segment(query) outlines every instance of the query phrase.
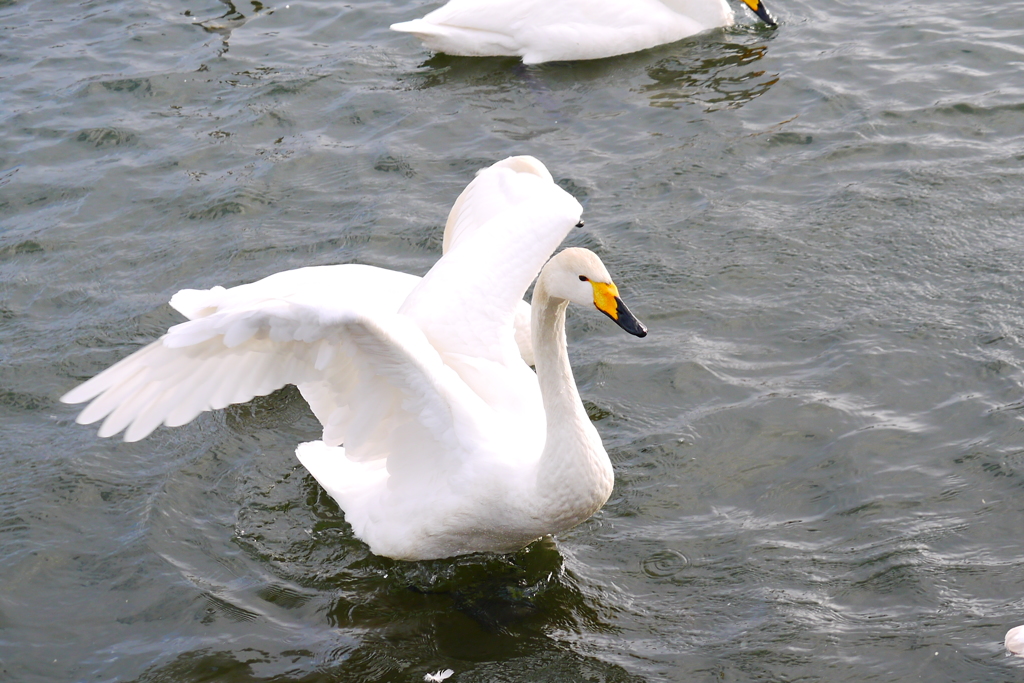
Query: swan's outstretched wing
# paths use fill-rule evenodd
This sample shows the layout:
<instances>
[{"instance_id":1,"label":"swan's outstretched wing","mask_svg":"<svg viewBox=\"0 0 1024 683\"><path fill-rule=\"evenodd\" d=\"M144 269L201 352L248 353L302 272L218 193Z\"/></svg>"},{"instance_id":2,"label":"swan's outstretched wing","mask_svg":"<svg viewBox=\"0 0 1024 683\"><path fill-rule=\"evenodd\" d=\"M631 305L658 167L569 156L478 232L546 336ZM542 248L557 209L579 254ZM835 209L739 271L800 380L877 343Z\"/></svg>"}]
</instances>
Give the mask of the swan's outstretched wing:
<instances>
[{"instance_id":1,"label":"swan's outstretched wing","mask_svg":"<svg viewBox=\"0 0 1024 683\"><path fill-rule=\"evenodd\" d=\"M535 157L523 155L507 158L479 171L476 176L458 197L449 214L444 231L443 250L445 254L489 224L493 219L511 211L531 198L535 183L528 179L524 182L520 174L531 174L554 187L554 180L547 168ZM523 360L530 366L534 365L534 359L530 321L531 313L530 305L521 299L516 305L514 325L515 341Z\"/></svg>"},{"instance_id":2,"label":"swan's outstretched wing","mask_svg":"<svg viewBox=\"0 0 1024 683\"><path fill-rule=\"evenodd\" d=\"M347 457L358 460L388 458L388 471L399 476L446 470L443 463L482 449L492 419L481 401L442 360L413 322L397 314L375 314L283 301L262 301L256 306L237 306L173 326L165 336L64 395L61 400L72 404L92 400L77 420L87 424L105 418L99 434L108 437L126 428L125 441L140 440L161 424L182 425L201 413L266 394L289 383L313 389L306 397L324 426L324 441L329 445L345 444Z\"/></svg>"},{"instance_id":3,"label":"swan's outstretched wing","mask_svg":"<svg viewBox=\"0 0 1024 683\"><path fill-rule=\"evenodd\" d=\"M482 358L501 363L507 362L514 320L524 314L522 298L541 268L568 233L581 219L582 205L556 184L543 164L531 157L511 157L481 171L460 196L450 214L445 239L447 248L443 256L414 289L399 310L412 318L449 363L456 356Z\"/></svg>"},{"instance_id":4,"label":"swan's outstretched wing","mask_svg":"<svg viewBox=\"0 0 1024 683\"><path fill-rule=\"evenodd\" d=\"M477 172L476 176L457 198L450 212L446 223L443 241L443 252L447 253L459 243L466 235L475 233L492 219L529 200L535 185L531 179L522 177L518 174L526 174L538 177L545 183L554 184L553 178L542 162L531 155L509 157Z\"/></svg>"}]
</instances>

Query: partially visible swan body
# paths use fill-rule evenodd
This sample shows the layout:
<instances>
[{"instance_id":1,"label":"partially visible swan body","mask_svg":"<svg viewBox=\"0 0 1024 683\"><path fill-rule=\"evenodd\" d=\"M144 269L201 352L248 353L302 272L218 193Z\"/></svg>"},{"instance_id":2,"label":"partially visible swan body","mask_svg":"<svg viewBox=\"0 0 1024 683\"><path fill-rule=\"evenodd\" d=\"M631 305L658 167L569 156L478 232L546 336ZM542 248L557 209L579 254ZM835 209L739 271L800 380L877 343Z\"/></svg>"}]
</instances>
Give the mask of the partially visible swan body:
<instances>
[{"instance_id":1,"label":"partially visible swan body","mask_svg":"<svg viewBox=\"0 0 1024 683\"><path fill-rule=\"evenodd\" d=\"M1012 628L1008 631L1004 640L1004 645L1008 652L1020 656L1024 656L1024 625Z\"/></svg>"},{"instance_id":2,"label":"partially visible swan body","mask_svg":"<svg viewBox=\"0 0 1024 683\"><path fill-rule=\"evenodd\" d=\"M161 424L180 426L199 414L295 384L323 426L322 440L299 445L297 458L340 505L355 533L374 553L404 560L433 559L480 551L515 552L537 538L569 529L590 517L610 496L613 480L609 459L580 401L567 356L564 328L565 308L570 301L594 306L630 333L643 337L647 330L628 312L600 259L585 249L567 249L543 264L573 226L580 222L581 205L553 183L540 162L528 157L502 161L481 173L459 198L446 233L447 252L401 301L393 272L361 266L350 266L339 279L329 269L299 269L230 289L188 290L175 296L176 306L193 318L172 328L161 338L61 397L67 403L91 402L77 419L82 424L106 418L99 434L108 437L126 428L125 440L141 439ZM525 292L543 266L534 291L531 330L536 375L524 362L514 339L514 322Z\"/></svg>"},{"instance_id":3,"label":"partially visible swan body","mask_svg":"<svg viewBox=\"0 0 1024 683\"><path fill-rule=\"evenodd\" d=\"M519 56L526 65L552 61L594 59L629 53L677 41L703 31L734 24L734 14L726 0L450 0L447 4L419 19L393 24L390 29L415 35L430 49L455 56ZM760 0L743 0L762 20L771 25L776 24Z\"/></svg>"}]
</instances>

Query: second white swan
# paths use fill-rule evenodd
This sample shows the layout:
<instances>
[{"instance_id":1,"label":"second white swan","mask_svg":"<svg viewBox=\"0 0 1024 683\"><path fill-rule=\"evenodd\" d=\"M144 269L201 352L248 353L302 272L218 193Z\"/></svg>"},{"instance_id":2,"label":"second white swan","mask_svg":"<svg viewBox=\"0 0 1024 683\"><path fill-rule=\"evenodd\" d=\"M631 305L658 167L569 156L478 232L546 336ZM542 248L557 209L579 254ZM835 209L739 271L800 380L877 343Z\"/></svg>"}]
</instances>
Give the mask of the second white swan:
<instances>
[{"instance_id":1,"label":"second white swan","mask_svg":"<svg viewBox=\"0 0 1024 683\"><path fill-rule=\"evenodd\" d=\"M455 56L519 56L526 65L552 61L596 59L629 53L681 40L700 32L734 24L734 12L725 0L452 0L419 19L390 25L392 30L414 34L430 49ZM775 26L775 22L760 0L742 0L766 24Z\"/></svg>"}]
</instances>

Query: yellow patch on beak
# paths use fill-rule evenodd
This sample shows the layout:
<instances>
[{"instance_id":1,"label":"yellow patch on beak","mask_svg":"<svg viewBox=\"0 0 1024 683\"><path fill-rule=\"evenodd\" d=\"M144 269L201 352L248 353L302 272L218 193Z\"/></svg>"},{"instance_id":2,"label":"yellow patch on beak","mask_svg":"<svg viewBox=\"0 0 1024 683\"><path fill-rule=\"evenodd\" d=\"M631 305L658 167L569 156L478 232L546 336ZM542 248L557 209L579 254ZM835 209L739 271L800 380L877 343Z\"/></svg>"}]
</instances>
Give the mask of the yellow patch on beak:
<instances>
[{"instance_id":1,"label":"yellow patch on beak","mask_svg":"<svg viewBox=\"0 0 1024 683\"><path fill-rule=\"evenodd\" d=\"M760 0L743 0L750 9L756 13L759 11L760 5Z\"/></svg>"},{"instance_id":2,"label":"yellow patch on beak","mask_svg":"<svg viewBox=\"0 0 1024 683\"><path fill-rule=\"evenodd\" d=\"M618 308L616 299L619 295L617 288L613 283L606 283L590 281L594 292L594 302L596 307L602 312L609 316L614 320L618 321Z\"/></svg>"}]
</instances>

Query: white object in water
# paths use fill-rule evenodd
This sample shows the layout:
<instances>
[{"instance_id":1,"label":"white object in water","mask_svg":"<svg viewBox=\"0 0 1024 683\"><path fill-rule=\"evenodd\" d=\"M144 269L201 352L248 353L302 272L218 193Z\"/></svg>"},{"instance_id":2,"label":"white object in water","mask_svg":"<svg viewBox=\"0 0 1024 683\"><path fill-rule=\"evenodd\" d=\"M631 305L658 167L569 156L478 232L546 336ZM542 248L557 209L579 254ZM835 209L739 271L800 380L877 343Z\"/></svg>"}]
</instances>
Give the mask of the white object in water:
<instances>
[{"instance_id":1,"label":"white object in water","mask_svg":"<svg viewBox=\"0 0 1024 683\"><path fill-rule=\"evenodd\" d=\"M431 559L481 551L512 552L542 536L566 530L589 518L609 497L613 481L611 464L576 390L566 350L564 315L569 301L596 307L633 335L644 336L647 330L626 308L599 257L585 249L568 249L543 264L580 218L582 206L555 183L540 161L518 156L483 170L457 200L445 239L449 250L404 298L391 283L407 276L365 266L314 268L279 273L247 286L178 293L171 303L192 319L173 327L161 338L61 397L68 404L92 400L77 420L83 424L106 418L99 434L108 437L126 428L125 440L141 439L161 424L180 426L199 414L295 384L324 427L322 440L299 445L296 456L342 508L354 531L377 554L405 560ZM535 288L531 327L536 374L524 363L514 339L513 324L524 293L543 265Z\"/></svg>"},{"instance_id":2,"label":"white object in water","mask_svg":"<svg viewBox=\"0 0 1024 683\"><path fill-rule=\"evenodd\" d=\"M415 35L430 49L456 56L519 56L527 64L566 60L594 59L629 53L680 40L703 31L734 24L734 13L726 0L452 0L420 19L393 24L390 29ZM771 25L775 23L760 0L743 0L762 20Z\"/></svg>"},{"instance_id":3,"label":"white object in water","mask_svg":"<svg viewBox=\"0 0 1024 683\"><path fill-rule=\"evenodd\" d=\"M453 669L446 669L433 673L429 673L424 676L424 681L431 683L440 683L454 674Z\"/></svg>"},{"instance_id":4,"label":"white object in water","mask_svg":"<svg viewBox=\"0 0 1024 683\"><path fill-rule=\"evenodd\" d=\"M1012 654L1024 656L1024 624L1010 629L1006 634L1004 643L1007 650Z\"/></svg>"}]
</instances>

